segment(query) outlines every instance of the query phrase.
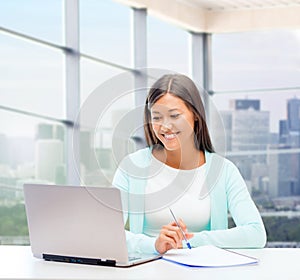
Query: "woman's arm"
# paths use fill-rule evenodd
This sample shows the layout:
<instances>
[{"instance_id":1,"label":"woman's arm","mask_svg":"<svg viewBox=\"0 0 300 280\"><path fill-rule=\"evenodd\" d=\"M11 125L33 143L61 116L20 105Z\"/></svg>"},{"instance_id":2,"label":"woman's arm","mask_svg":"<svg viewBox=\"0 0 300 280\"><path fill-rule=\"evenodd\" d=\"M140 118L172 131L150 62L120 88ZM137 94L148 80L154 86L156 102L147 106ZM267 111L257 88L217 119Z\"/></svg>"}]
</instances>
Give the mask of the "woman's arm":
<instances>
[{"instance_id":1,"label":"woman's arm","mask_svg":"<svg viewBox=\"0 0 300 280\"><path fill-rule=\"evenodd\" d=\"M128 230L125 230L126 234L126 238L128 250L129 253L133 252L140 253L159 253L155 249L155 244L156 238L150 237L145 235L141 233L133 233ZM119 188L121 191L122 202L123 208L123 212L124 226L129 219L128 196L130 189L130 181L128 175L123 168L118 168L114 176L112 184L115 187Z\"/></svg>"},{"instance_id":2,"label":"woman's arm","mask_svg":"<svg viewBox=\"0 0 300 280\"><path fill-rule=\"evenodd\" d=\"M225 248L261 248L265 246L266 240L266 234L262 219L247 189L245 182L236 166L228 160L226 168L223 169L225 173L217 184L216 188L225 187L221 184L226 184L225 188L228 208L236 225L236 227L230 229L226 229L228 223L224 224L224 229L213 230L213 228L209 231L203 231L195 234L194 238L192 238L190 242L192 246L197 246L209 244ZM211 213L212 219L219 213ZM218 201L214 201L213 203L218 203Z\"/></svg>"}]
</instances>

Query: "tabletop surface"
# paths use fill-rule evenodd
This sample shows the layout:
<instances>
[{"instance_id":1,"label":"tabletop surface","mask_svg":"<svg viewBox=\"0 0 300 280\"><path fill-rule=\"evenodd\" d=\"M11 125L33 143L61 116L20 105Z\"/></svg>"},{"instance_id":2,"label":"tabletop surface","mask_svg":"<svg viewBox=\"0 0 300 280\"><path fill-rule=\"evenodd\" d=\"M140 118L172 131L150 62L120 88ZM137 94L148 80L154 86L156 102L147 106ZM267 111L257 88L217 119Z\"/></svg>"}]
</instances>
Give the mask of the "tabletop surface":
<instances>
[{"instance_id":1,"label":"tabletop surface","mask_svg":"<svg viewBox=\"0 0 300 280\"><path fill-rule=\"evenodd\" d=\"M218 279L227 280L240 279L244 280L251 279L295 279L300 280L300 248L274 248L233 250L259 259L260 264L236 267L210 268L190 268L171 263L161 259L128 268L105 267L89 265L74 264L54 262L50 262L34 258L32 255L30 246L0 246L0 279Z\"/></svg>"}]
</instances>

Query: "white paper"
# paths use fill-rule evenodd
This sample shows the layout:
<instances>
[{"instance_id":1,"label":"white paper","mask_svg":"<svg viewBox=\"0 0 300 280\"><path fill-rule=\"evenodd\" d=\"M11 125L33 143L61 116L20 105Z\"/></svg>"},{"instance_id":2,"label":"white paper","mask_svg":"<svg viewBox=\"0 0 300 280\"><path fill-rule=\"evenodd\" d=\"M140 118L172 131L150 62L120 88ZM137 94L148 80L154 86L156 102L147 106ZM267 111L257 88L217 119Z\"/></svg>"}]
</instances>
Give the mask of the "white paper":
<instances>
[{"instance_id":1,"label":"white paper","mask_svg":"<svg viewBox=\"0 0 300 280\"><path fill-rule=\"evenodd\" d=\"M189 249L177 249L169 250L163 257L163 259L177 263L183 265L191 266L196 267L217 267L236 266L252 264L257 264L258 260L254 258L237 253L210 245L206 245L195 248Z\"/></svg>"}]
</instances>

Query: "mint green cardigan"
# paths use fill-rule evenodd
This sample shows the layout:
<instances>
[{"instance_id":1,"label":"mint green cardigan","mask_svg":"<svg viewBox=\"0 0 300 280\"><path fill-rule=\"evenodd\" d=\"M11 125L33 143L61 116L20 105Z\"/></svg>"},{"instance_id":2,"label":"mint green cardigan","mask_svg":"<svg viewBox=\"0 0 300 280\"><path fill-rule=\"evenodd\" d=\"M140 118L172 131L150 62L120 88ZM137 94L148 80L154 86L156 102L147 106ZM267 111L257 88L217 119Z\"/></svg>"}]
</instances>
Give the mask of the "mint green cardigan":
<instances>
[{"instance_id":1,"label":"mint green cardigan","mask_svg":"<svg viewBox=\"0 0 300 280\"><path fill-rule=\"evenodd\" d=\"M194 237L189 240L191 245L195 247L209 244L224 248L261 248L265 246L266 240L266 232L260 215L247 189L245 182L236 166L228 160L215 153L205 152L206 166L206 176L205 180L208 188L211 202L211 214L209 230L194 233ZM152 148L145 148L129 155L123 159L116 172L113 181L113 185L121 190L123 207L125 208L124 215L124 221L129 220L130 232L126 230L126 235L129 252L156 253L155 246L154 246L156 238L143 234L144 224L144 196L147 179L147 173L152 157ZM230 213L237 227L228 229L228 212Z\"/></svg>"}]
</instances>

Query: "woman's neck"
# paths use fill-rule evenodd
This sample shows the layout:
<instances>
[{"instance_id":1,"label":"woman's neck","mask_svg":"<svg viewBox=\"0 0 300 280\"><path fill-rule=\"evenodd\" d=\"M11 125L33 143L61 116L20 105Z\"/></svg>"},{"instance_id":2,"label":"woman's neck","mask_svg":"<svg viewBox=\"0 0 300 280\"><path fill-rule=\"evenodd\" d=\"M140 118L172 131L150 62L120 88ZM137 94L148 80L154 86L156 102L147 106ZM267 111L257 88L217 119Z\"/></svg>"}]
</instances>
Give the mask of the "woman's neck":
<instances>
[{"instance_id":1,"label":"woman's neck","mask_svg":"<svg viewBox=\"0 0 300 280\"><path fill-rule=\"evenodd\" d=\"M178 169L188 170L190 169L194 169L204 164L205 162L205 156L203 152L196 149L197 148L194 148L190 149L180 150L170 151L165 149L159 150L155 150L153 151L153 155L160 161L171 167Z\"/></svg>"}]
</instances>

